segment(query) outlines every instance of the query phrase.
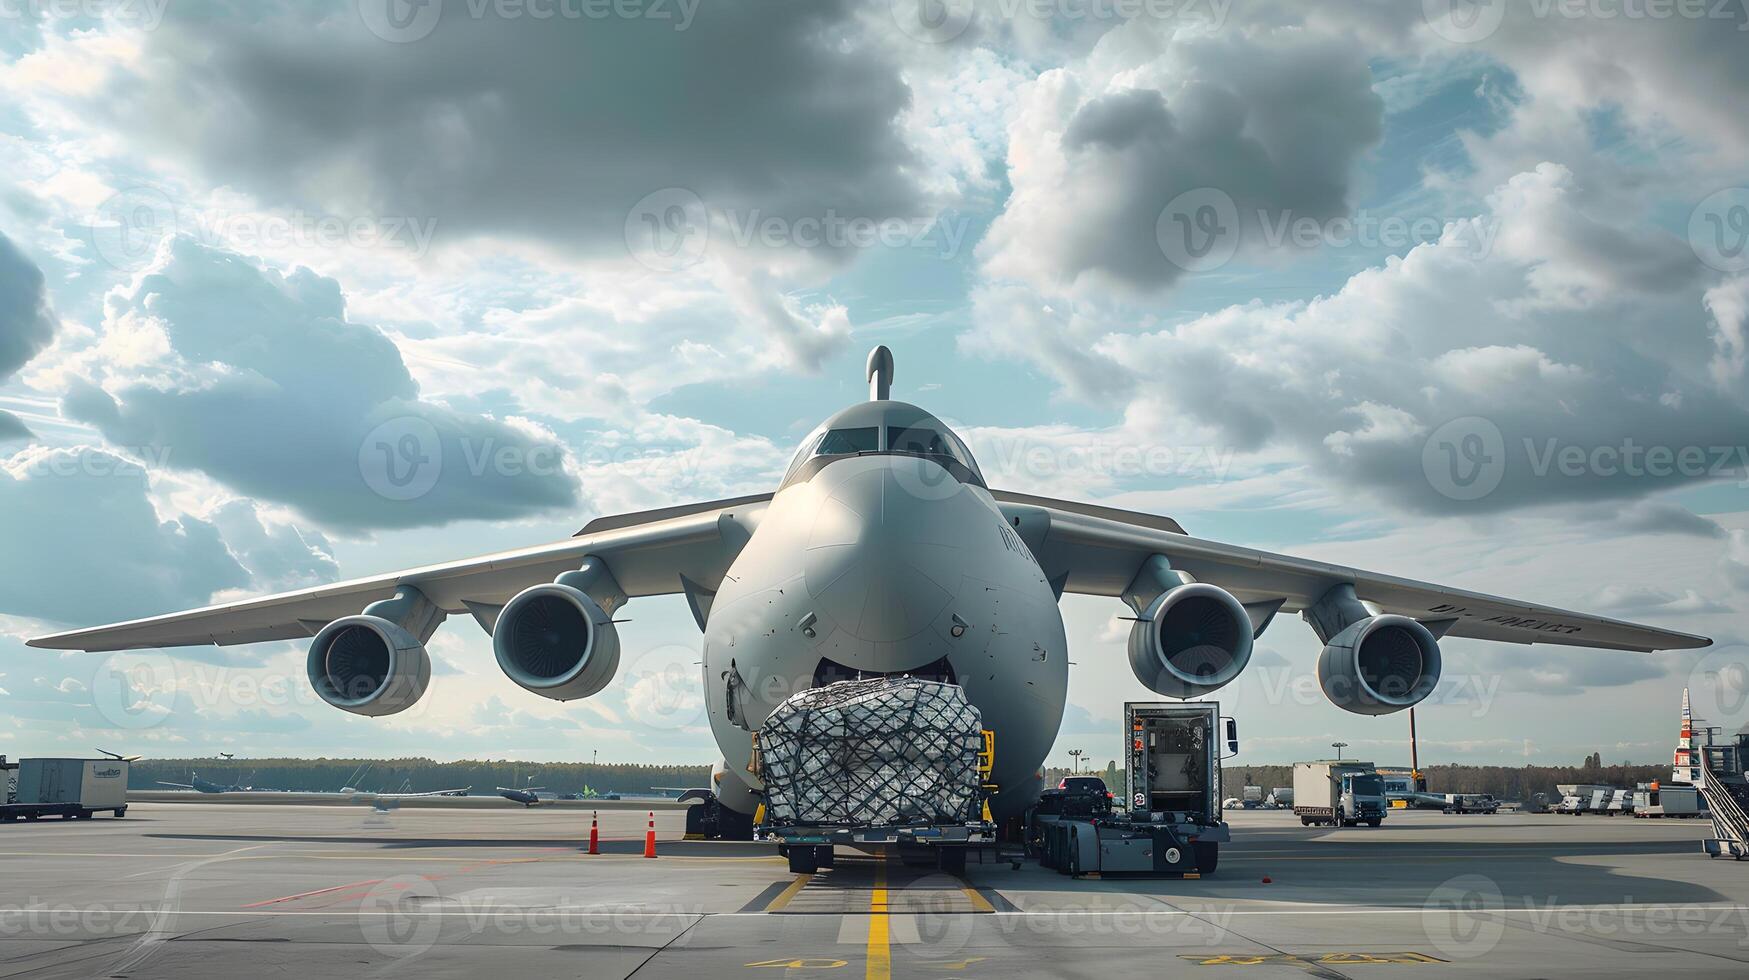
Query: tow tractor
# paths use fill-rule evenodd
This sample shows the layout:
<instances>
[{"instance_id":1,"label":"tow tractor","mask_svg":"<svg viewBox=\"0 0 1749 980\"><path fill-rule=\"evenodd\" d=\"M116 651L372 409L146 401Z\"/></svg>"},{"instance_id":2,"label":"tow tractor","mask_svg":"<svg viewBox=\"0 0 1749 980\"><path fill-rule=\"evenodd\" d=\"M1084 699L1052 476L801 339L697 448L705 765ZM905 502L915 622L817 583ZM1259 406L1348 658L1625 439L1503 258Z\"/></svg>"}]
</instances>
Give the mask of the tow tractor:
<instances>
[{"instance_id":1,"label":"tow tractor","mask_svg":"<svg viewBox=\"0 0 1749 980\"><path fill-rule=\"evenodd\" d=\"M1063 816L1036 827L1043 842L1042 864L1070 876L1136 875L1197 878L1217 870L1219 845L1232 839L1220 813L1221 755L1218 733L1223 728L1217 701L1176 703L1132 702L1125 705L1126 810L1086 816ZM1231 718L1223 720L1228 757L1238 754L1237 723Z\"/></svg>"}]
</instances>

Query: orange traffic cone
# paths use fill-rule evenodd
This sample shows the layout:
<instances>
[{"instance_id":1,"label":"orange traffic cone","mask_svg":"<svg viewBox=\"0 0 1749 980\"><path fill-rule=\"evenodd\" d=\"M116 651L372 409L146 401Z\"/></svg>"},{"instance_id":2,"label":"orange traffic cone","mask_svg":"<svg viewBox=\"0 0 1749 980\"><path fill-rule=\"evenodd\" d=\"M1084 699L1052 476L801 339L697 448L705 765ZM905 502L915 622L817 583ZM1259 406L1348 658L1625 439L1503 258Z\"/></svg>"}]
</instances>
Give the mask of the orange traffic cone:
<instances>
[{"instance_id":1,"label":"orange traffic cone","mask_svg":"<svg viewBox=\"0 0 1749 980\"><path fill-rule=\"evenodd\" d=\"M653 811L650 811L645 841L643 858L656 858L656 835L654 825Z\"/></svg>"},{"instance_id":2,"label":"orange traffic cone","mask_svg":"<svg viewBox=\"0 0 1749 980\"><path fill-rule=\"evenodd\" d=\"M600 854L599 847L598 813L592 812L592 818L587 853L591 855L596 855Z\"/></svg>"}]
</instances>

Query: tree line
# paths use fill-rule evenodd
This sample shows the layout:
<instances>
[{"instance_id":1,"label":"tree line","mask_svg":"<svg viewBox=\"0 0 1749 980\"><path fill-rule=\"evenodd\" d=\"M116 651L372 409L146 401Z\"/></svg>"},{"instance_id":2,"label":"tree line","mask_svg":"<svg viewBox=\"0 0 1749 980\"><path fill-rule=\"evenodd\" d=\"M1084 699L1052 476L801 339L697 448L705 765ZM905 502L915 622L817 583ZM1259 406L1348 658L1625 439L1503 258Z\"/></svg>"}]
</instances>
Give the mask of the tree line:
<instances>
[{"instance_id":1,"label":"tree line","mask_svg":"<svg viewBox=\"0 0 1749 980\"><path fill-rule=\"evenodd\" d=\"M470 787L476 793L491 793L498 787L537 786L559 793L581 792L586 786L600 793L648 793L658 787L708 787L710 767L701 765L654 765L615 763L535 763L506 760L465 760L441 763L427 758L373 759L152 759L132 763L129 781L130 789L160 789L159 782L190 783L197 772L202 780L263 790L335 792L347 787L369 792L423 792Z\"/></svg>"}]
</instances>

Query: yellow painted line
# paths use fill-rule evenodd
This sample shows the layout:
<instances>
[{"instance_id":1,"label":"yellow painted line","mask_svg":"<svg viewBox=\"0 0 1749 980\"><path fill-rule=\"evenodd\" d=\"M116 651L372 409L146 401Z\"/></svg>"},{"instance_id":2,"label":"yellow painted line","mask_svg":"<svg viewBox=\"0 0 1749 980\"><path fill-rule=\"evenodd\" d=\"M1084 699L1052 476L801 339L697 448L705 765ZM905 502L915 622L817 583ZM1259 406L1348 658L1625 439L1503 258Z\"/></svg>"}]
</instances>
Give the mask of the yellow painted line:
<instances>
[{"instance_id":1,"label":"yellow painted line","mask_svg":"<svg viewBox=\"0 0 1749 980\"><path fill-rule=\"evenodd\" d=\"M886 864L883 859L877 865L875 886L871 893L870 919L867 952L866 980L891 980L891 959Z\"/></svg>"},{"instance_id":2,"label":"yellow painted line","mask_svg":"<svg viewBox=\"0 0 1749 980\"><path fill-rule=\"evenodd\" d=\"M962 886L962 890L967 897L974 910L979 913L994 913L995 907L971 885Z\"/></svg>"},{"instance_id":3,"label":"yellow painted line","mask_svg":"<svg viewBox=\"0 0 1749 980\"><path fill-rule=\"evenodd\" d=\"M773 899L767 906L764 911L769 912L779 911L786 907L810 880L812 875L797 875L796 879Z\"/></svg>"}]
</instances>

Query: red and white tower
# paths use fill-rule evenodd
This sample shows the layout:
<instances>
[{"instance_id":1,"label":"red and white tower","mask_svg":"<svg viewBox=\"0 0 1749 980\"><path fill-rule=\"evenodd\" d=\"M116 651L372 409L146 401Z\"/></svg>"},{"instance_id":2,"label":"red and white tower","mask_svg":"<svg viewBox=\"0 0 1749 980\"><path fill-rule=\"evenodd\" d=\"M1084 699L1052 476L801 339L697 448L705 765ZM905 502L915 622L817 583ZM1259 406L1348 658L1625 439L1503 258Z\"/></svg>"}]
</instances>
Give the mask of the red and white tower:
<instances>
[{"instance_id":1,"label":"red and white tower","mask_svg":"<svg viewBox=\"0 0 1749 980\"><path fill-rule=\"evenodd\" d=\"M1700 786L1704 779L1701 764L1701 747L1695 733L1692 715L1689 689L1685 688L1682 699L1680 736L1674 755L1672 777L1672 783Z\"/></svg>"}]
</instances>

